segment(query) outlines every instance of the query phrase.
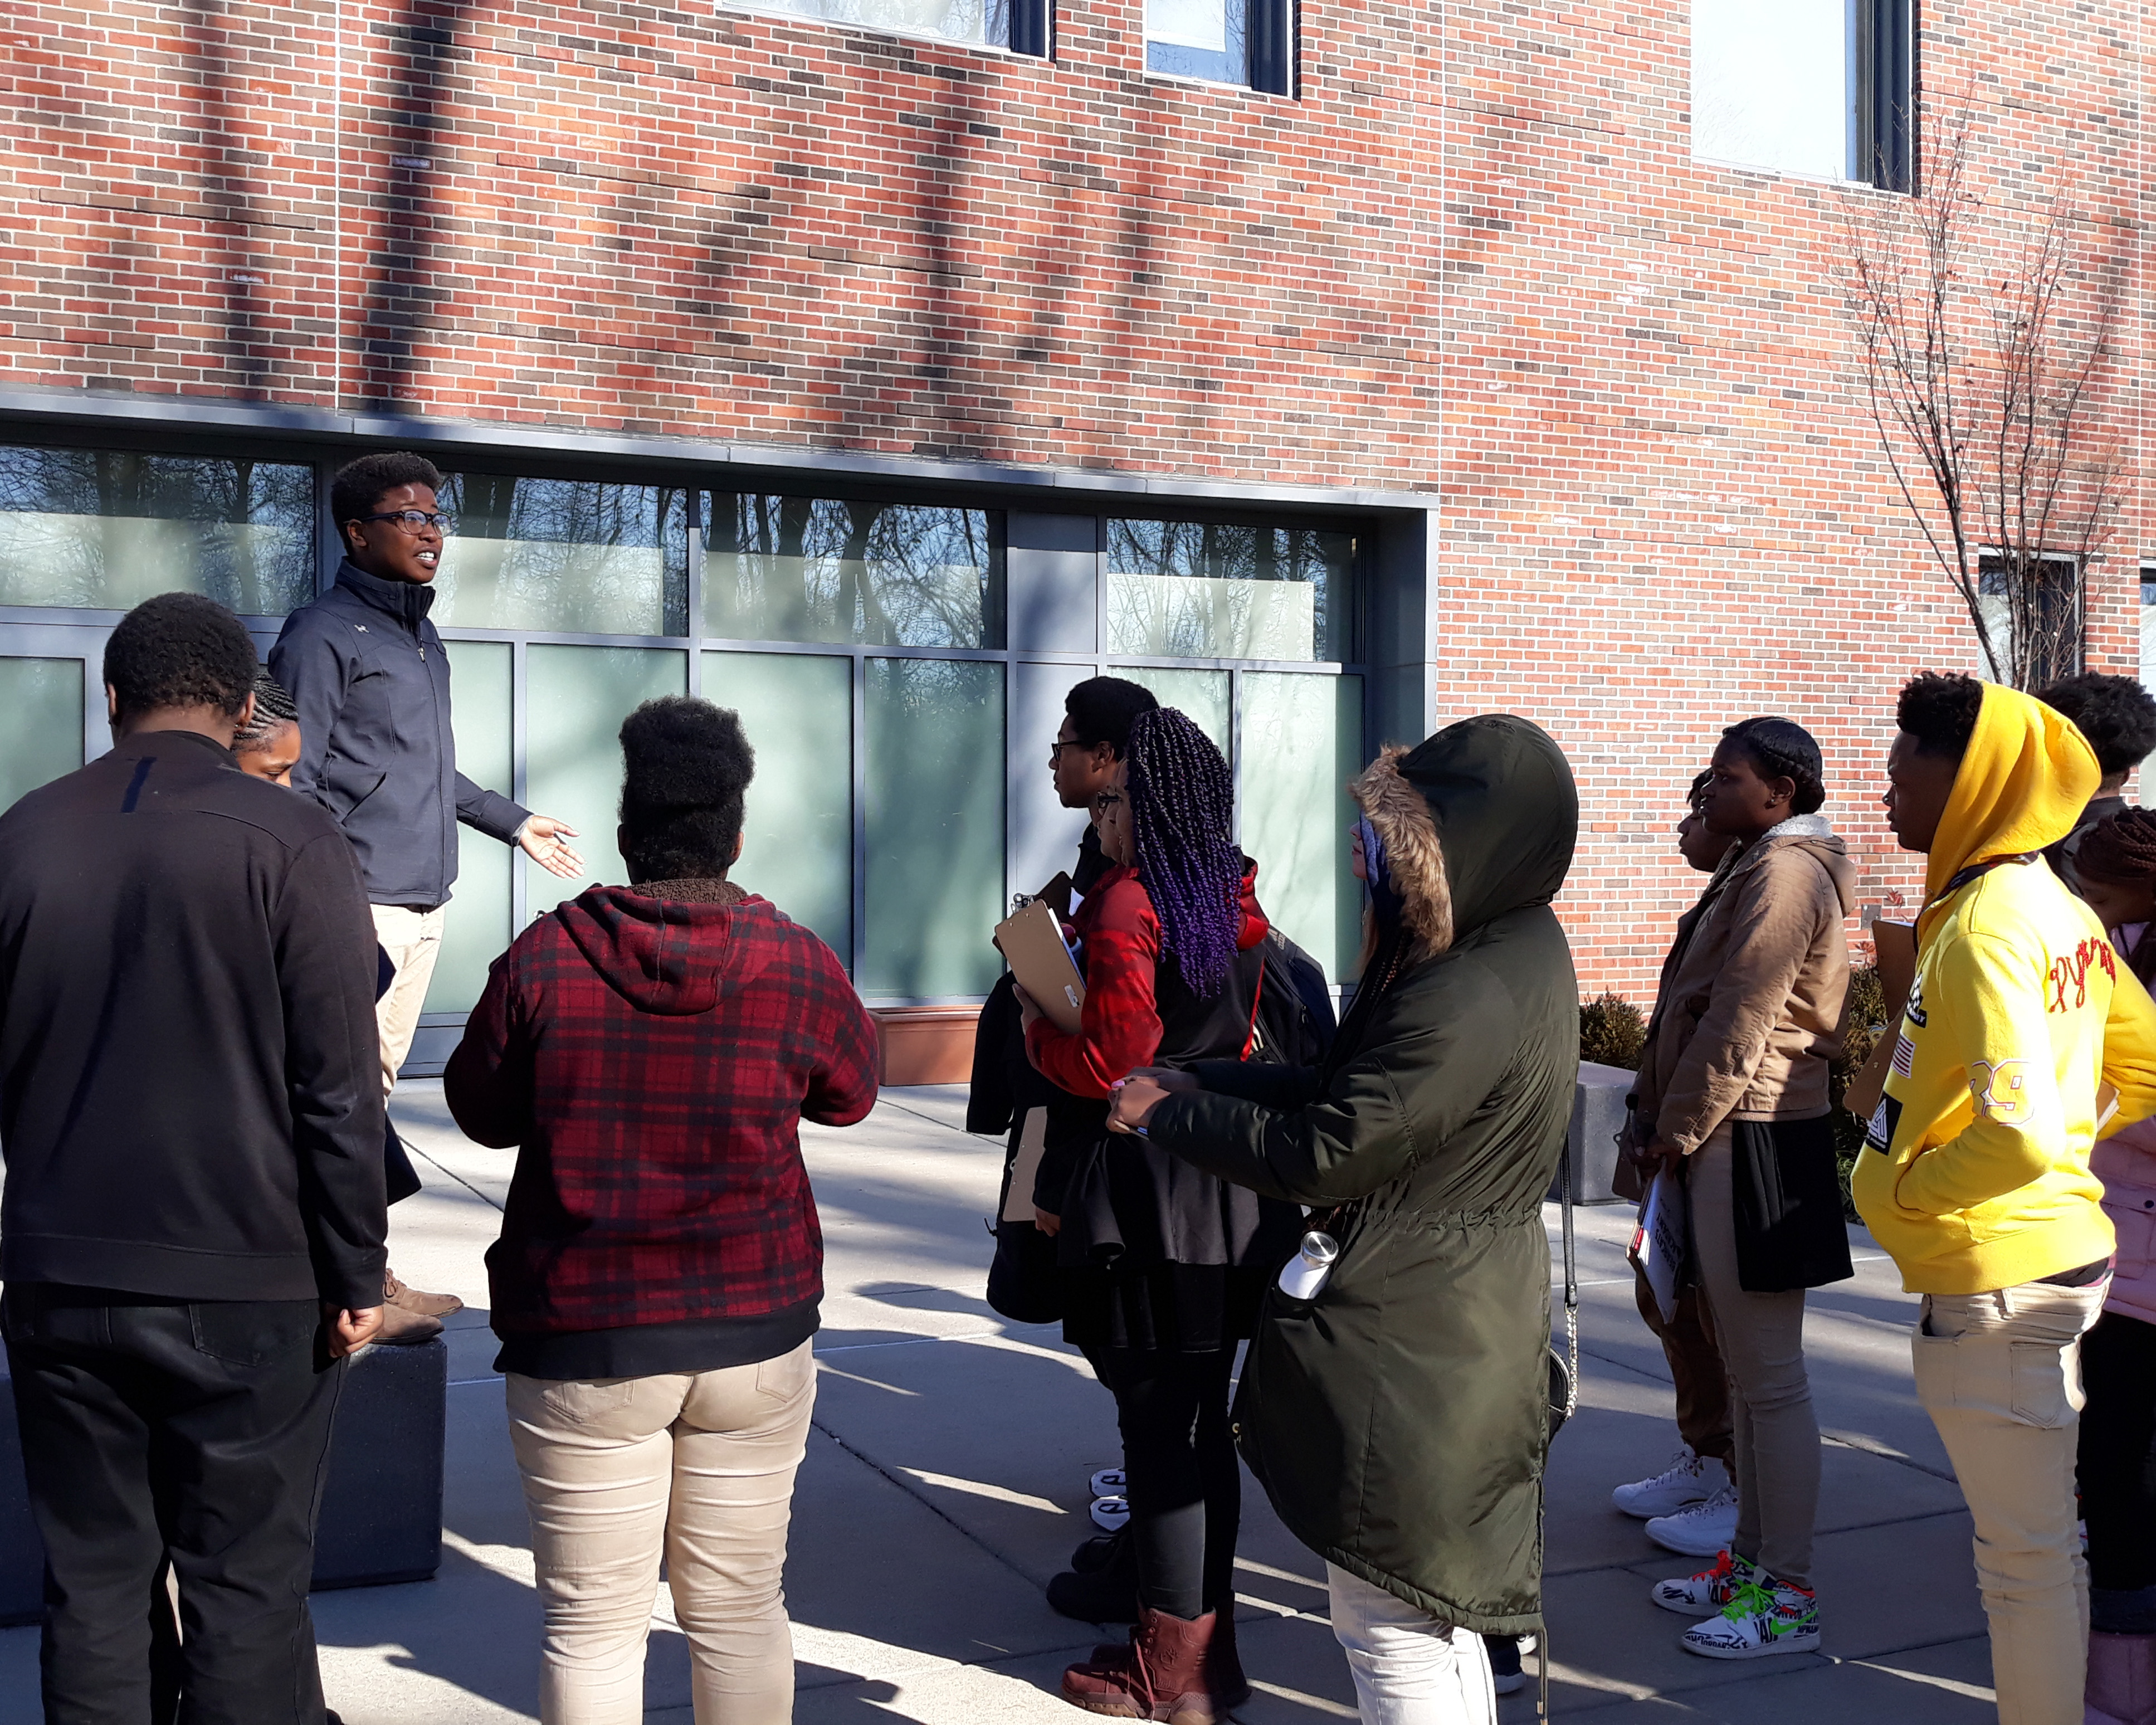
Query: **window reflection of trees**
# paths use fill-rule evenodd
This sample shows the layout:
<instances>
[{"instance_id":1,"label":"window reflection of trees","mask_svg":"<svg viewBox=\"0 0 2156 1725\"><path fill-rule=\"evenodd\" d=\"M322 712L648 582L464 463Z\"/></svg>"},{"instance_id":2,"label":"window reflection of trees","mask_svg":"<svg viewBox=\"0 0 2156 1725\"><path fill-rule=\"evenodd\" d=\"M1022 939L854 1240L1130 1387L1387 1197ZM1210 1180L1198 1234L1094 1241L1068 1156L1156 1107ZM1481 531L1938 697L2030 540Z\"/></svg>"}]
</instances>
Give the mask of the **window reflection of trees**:
<instances>
[{"instance_id":1,"label":"window reflection of trees","mask_svg":"<svg viewBox=\"0 0 2156 1725\"><path fill-rule=\"evenodd\" d=\"M526 628L609 634L686 634L686 491L676 489L465 473L446 477L443 505L456 519L454 534L480 552L482 541L499 545L489 592L475 603L459 602L457 557L449 556L442 600L445 618L469 626Z\"/></svg>"},{"instance_id":2,"label":"window reflection of trees","mask_svg":"<svg viewBox=\"0 0 2156 1725\"><path fill-rule=\"evenodd\" d=\"M975 648L1001 644L999 572L986 512L931 506L751 495L714 497L705 580L706 632L719 638Z\"/></svg>"},{"instance_id":3,"label":"window reflection of trees","mask_svg":"<svg viewBox=\"0 0 2156 1725\"><path fill-rule=\"evenodd\" d=\"M248 460L0 446L0 601L120 609L158 592L183 588L207 594L244 615L280 615L311 597L314 578L314 475L307 466Z\"/></svg>"},{"instance_id":4,"label":"window reflection of trees","mask_svg":"<svg viewBox=\"0 0 2156 1725\"><path fill-rule=\"evenodd\" d=\"M1348 533L1308 528L1271 528L1243 525L1112 519L1108 524L1109 616L1111 649L1166 657L1238 656L1229 649L1250 636L1257 601L1251 583L1267 581L1304 583L1314 588L1315 631L1306 656L1337 658L1342 655L1332 612L1352 561L1353 540Z\"/></svg>"},{"instance_id":5,"label":"window reflection of trees","mask_svg":"<svg viewBox=\"0 0 2156 1725\"><path fill-rule=\"evenodd\" d=\"M829 22L942 37L950 40L1009 46L1010 38L1009 0L741 0L752 9L777 11L824 19Z\"/></svg>"}]
</instances>

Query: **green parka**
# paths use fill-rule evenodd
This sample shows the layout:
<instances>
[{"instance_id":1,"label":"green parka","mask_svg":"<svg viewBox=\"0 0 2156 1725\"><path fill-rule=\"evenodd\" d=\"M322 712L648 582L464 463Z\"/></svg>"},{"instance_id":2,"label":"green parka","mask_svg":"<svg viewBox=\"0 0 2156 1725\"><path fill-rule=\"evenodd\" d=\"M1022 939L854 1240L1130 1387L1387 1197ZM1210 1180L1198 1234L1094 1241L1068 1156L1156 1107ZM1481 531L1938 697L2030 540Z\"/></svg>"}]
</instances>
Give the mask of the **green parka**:
<instances>
[{"instance_id":1,"label":"green parka","mask_svg":"<svg viewBox=\"0 0 2156 1725\"><path fill-rule=\"evenodd\" d=\"M1197 1070L1206 1091L1171 1093L1152 1114L1152 1142L1222 1178L1327 1213L1342 1250L1315 1301L1295 1301L1272 1288L1250 1349L1235 1416L1240 1448L1290 1531L1325 1558L1448 1622L1486 1634L1521 1634L1541 1621L1541 1484L1547 1444L1550 1259L1540 1210L1566 1136L1578 1067L1577 990L1567 942L1550 906L1573 855L1578 806L1569 767L1553 740L1526 720L1496 715L1458 722L1410 751L1388 750L1353 788L1381 839L1404 911L1322 1072L1206 1062Z\"/></svg>"}]
</instances>

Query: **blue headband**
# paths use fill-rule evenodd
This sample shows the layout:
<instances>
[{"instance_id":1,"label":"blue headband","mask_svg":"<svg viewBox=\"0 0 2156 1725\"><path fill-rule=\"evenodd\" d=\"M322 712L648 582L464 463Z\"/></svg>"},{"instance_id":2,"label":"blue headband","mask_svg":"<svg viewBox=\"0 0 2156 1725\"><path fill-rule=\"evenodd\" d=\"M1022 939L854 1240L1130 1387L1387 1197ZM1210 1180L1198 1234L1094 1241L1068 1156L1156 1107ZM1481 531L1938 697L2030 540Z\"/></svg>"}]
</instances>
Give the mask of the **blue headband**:
<instances>
[{"instance_id":1,"label":"blue headband","mask_svg":"<svg viewBox=\"0 0 2156 1725\"><path fill-rule=\"evenodd\" d=\"M1388 927L1399 923L1404 906L1393 885L1383 843L1367 816L1358 819L1358 827L1363 850L1366 893L1379 922Z\"/></svg>"}]
</instances>

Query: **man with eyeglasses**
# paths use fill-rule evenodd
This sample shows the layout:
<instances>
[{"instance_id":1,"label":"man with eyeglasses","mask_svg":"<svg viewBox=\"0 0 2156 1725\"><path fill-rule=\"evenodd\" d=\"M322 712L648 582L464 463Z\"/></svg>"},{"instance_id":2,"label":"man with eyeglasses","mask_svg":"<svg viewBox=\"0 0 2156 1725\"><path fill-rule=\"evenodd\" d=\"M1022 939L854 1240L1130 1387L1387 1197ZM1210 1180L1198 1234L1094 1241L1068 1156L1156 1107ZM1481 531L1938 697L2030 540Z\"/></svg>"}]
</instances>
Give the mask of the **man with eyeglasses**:
<instances>
[{"instance_id":1,"label":"man with eyeglasses","mask_svg":"<svg viewBox=\"0 0 2156 1725\"><path fill-rule=\"evenodd\" d=\"M354 848L372 904L377 938L397 972L377 1006L385 1097L408 1052L439 949L447 902L458 871L457 822L516 845L552 874L575 880L584 870L566 823L530 812L456 771L449 665L442 639L428 618L449 519L439 509L440 472L423 456L400 451L367 455L343 467L331 482L331 514L346 553L331 590L290 614L269 659L272 674L295 700L302 746L290 782L335 816ZM460 1300L407 1288L392 1273L384 1292L393 1307L437 1319L459 1308Z\"/></svg>"}]
</instances>

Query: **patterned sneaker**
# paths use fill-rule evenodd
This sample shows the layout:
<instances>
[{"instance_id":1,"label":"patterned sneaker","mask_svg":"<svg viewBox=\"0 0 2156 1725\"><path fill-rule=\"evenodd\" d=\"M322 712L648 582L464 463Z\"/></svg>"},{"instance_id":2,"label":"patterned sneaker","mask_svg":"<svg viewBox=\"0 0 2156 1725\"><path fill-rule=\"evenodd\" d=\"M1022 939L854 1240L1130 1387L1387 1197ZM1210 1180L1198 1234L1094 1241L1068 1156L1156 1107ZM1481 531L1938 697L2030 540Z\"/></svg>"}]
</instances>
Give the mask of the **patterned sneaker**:
<instances>
[{"instance_id":1,"label":"patterned sneaker","mask_svg":"<svg viewBox=\"0 0 2156 1725\"><path fill-rule=\"evenodd\" d=\"M1725 1608L1740 1590L1760 1580L1760 1574L1753 1563L1724 1548L1712 1568L1684 1579L1658 1582L1650 1593L1654 1602L1663 1608L1697 1619Z\"/></svg>"},{"instance_id":2,"label":"patterned sneaker","mask_svg":"<svg viewBox=\"0 0 2156 1725\"><path fill-rule=\"evenodd\" d=\"M1819 1651L1820 1629L1816 1595L1811 1589L1792 1587L1762 1575L1760 1581L1742 1587L1718 1616L1695 1625L1681 1637L1681 1645L1689 1652L1711 1658L1739 1660Z\"/></svg>"},{"instance_id":3,"label":"patterned sneaker","mask_svg":"<svg viewBox=\"0 0 2156 1725\"><path fill-rule=\"evenodd\" d=\"M1625 1514L1645 1519L1673 1514L1707 1498L1729 1483L1723 1463L1712 1457L1702 1457L1687 1445L1682 1446L1669 1466L1656 1476L1615 1487L1611 1493L1614 1506Z\"/></svg>"},{"instance_id":4,"label":"patterned sneaker","mask_svg":"<svg viewBox=\"0 0 2156 1725\"><path fill-rule=\"evenodd\" d=\"M1738 1497L1732 1489L1726 1487L1676 1513L1651 1518L1645 1524L1644 1531L1658 1545L1684 1556L1712 1558L1733 1541L1738 1512Z\"/></svg>"}]
</instances>

